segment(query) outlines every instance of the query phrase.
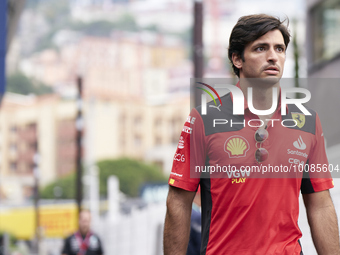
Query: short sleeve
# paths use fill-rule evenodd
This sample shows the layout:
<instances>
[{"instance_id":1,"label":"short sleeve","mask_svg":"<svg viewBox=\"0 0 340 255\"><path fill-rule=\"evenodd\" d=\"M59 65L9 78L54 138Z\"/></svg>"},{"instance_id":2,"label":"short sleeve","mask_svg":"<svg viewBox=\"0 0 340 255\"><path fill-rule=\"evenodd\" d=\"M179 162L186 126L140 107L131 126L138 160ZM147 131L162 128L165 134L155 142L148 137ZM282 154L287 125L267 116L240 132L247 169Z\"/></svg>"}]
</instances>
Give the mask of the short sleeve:
<instances>
[{"instance_id":1,"label":"short sleeve","mask_svg":"<svg viewBox=\"0 0 340 255\"><path fill-rule=\"evenodd\" d=\"M204 165L205 163L206 152L205 147L205 137L203 120L197 110L193 109L187 119L184 125L182 130L177 148L173 160L173 164L169 179L169 185L190 191L196 191L198 187L200 179L199 174L195 172L195 165Z\"/></svg>"},{"instance_id":2,"label":"short sleeve","mask_svg":"<svg viewBox=\"0 0 340 255\"><path fill-rule=\"evenodd\" d=\"M301 185L301 190L302 194L305 194L317 192L329 189L334 187L334 183L330 173L328 169L329 165L326 153L325 146L325 142L321 124L318 114L316 114L316 124L315 141L312 149L309 155L306 168L303 177ZM322 170L319 173L318 168Z\"/></svg>"}]
</instances>

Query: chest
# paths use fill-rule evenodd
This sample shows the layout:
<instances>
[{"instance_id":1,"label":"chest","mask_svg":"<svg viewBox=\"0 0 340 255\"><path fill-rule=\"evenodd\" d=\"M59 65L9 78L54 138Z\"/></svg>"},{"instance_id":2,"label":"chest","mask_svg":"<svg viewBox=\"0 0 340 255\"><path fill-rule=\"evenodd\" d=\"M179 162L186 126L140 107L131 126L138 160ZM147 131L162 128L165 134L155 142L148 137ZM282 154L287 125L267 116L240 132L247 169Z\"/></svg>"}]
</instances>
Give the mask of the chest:
<instances>
[{"instance_id":1,"label":"chest","mask_svg":"<svg viewBox=\"0 0 340 255\"><path fill-rule=\"evenodd\" d=\"M256 142L255 137L256 129L247 128L234 132L226 132L216 133L207 137L206 138L206 153L208 160L210 166L216 166L239 170L246 167L255 166L259 167L264 166L289 167L291 171L298 168L299 165L304 165L307 161L310 153L315 143L313 135L309 133L281 127L269 127L268 132L269 136L264 142L260 143ZM256 161L255 154L259 148L264 148L268 153L268 158L261 164Z\"/></svg>"},{"instance_id":2,"label":"chest","mask_svg":"<svg viewBox=\"0 0 340 255\"><path fill-rule=\"evenodd\" d=\"M98 237L97 237L94 235L93 235L89 238L88 243L88 248L86 254L87 255L93 255L98 254L98 251L100 251L100 243ZM72 252L72 253L77 254L79 251L82 244L82 241L81 241L74 236L70 239L70 248Z\"/></svg>"}]
</instances>

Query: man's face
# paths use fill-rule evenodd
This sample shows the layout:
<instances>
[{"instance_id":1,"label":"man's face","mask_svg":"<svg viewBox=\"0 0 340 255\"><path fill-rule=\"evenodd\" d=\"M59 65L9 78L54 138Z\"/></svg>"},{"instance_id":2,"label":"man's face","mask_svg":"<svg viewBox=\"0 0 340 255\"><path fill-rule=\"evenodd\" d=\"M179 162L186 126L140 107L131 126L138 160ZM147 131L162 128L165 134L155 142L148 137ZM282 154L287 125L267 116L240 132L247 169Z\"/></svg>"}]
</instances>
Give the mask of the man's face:
<instances>
[{"instance_id":1,"label":"man's face","mask_svg":"<svg viewBox=\"0 0 340 255\"><path fill-rule=\"evenodd\" d=\"M87 234L87 233L89 230L90 229L91 217L90 213L86 211L84 211L80 213L79 218L79 229L82 234Z\"/></svg>"},{"instance_id":2,"label":"man's face","mask_svg":"<svg viewBox=\"0 0 340 255\"><path fill-rule=\"evenodd\" d=\"M284 65L286 54L285 55L286 48L284 42L284 38L279 30L272 30L247 45L244 50L244 62L240 56L233 55L233 59L234 65L240 69L240 78L261 78L259 79L268 78L276 82L281 78L283 73Z\"/></svg>"}]
</instances>

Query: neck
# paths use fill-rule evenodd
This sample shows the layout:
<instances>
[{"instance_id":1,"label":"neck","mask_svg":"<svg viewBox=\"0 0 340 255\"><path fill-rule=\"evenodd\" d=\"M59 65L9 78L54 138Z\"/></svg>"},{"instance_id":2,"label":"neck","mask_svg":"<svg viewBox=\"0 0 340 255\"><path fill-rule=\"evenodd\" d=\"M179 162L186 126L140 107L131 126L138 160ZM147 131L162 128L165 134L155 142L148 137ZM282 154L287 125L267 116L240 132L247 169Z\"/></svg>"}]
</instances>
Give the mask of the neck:
<instances>
[{"instance_id":1,"label":"neck","mask_svg":"<svg viewBox=\"0 0 340 255\"><path fill-rule=\"evenodd\" d=\"M240 86L243 93L246 99L248 99L248 88L252 88L252 93L253 105L255 109L260 110L267 110L271 108L273 103L274 97L276 97L278 101L280 90L280 86L279 82L278 82L274 84L266 83L268 84L262 83L264 82L260 80L254 81L256 80L249 80L251 79L243 80L241 78L240 82ZM271 115L262 115L258 117L263 120L265 119L269 119L271 118L273 114L269 114ZM276 95L273 95L273 88L277 88L277 92Z\"/></svg>"},{"instance_id":2,"label":"neck","mask_svg":"<svg viewBox=\"0 0 340 255\"><path fill-rule=\"evenodd\" d=\"M85 231L79 230L79 232L82 236L86 236L89 231Z\"/></svg>"}]
</instances>

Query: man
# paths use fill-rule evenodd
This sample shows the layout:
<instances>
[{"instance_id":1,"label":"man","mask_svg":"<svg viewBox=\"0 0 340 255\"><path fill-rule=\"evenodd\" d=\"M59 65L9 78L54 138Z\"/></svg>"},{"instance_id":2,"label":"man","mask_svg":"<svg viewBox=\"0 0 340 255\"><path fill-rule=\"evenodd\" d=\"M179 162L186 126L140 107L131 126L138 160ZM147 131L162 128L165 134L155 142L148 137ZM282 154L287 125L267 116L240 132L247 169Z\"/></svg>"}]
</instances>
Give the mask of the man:
<instances>
[{"instance_id":1,"label":"man","mask_svg":"<svg viewBox=\"0 0 340 255\"><path fill-rule=\"evenodd\" d=\"M82 210L79 214L79 230L75 233L65 239L64 246L62 251L62 255L104 255L102 247L101 242L98 236L91 232L90 228L91 220L91 213L87 210Z\"/></svg>"},{"instance_id":2,"label":"man","mask_svg":"<svg viewBox=\"0 0 340 255\"><path fill-rule=\"evenodd\" d=\"M302 164L312 168L319 164L328 165L325 149L323 133L318 115L310 109L312 115L306 116L294 105L287 105L287 114L281 116L280 89L279 82L283 72L287 46L290 40L290 35L285 25L277 18L263 14L240 17L231 34L229 45L229 57L235 73L241 79L237 85L242 91L246 99L249 86L253 91L252 104L257 111L270 109L274 100L278 99L275 113L257 116L251 112L246 101L244 105L244 115L233 116L233 98L230 92L221 98L221 105L218 110L208 106L206 115L200 115L201 107L192 110L183 130L181 144L177 150L176 155L180 154L185 160L174 162L169 181L169 190L164 231L164 255L174 254L179 255L186 253L189 235L191 204L198 186L200 184L202 203L202 241L200 254L282 255L303 254L299 240L302 234L298 226L299 204L298 197L301 190L314 243L318 254L340 254L338 225L335 210L328 189L333 188L333 182L328 172L320 178L309 172L287 178L250 178L253 173L249 176L233 175L232 171L222 178L206 177L203 170L200 176L195 172L198 166L231 166L238 170L246 166L291 166L296 167ZM293 119L298 115L304 122L288 127L281 125L281 120ZM212 119L231 119L239 125L212 125ZM241 125L255 119L264 125ZM277 88L277 93L273 95L274 88Z\"/></svg>"}]
</instances>

